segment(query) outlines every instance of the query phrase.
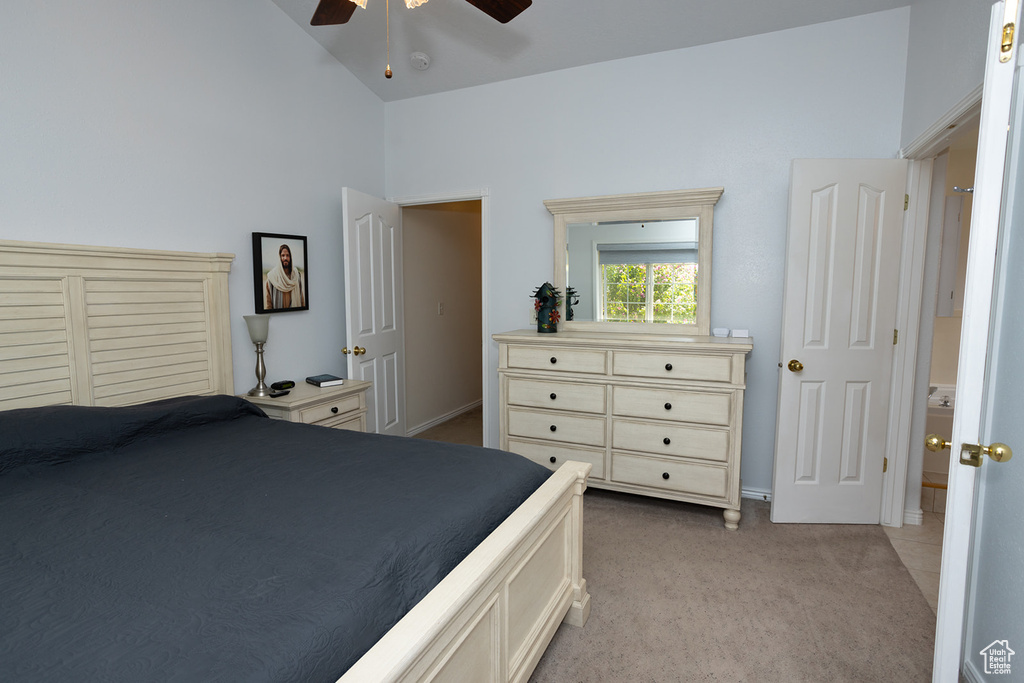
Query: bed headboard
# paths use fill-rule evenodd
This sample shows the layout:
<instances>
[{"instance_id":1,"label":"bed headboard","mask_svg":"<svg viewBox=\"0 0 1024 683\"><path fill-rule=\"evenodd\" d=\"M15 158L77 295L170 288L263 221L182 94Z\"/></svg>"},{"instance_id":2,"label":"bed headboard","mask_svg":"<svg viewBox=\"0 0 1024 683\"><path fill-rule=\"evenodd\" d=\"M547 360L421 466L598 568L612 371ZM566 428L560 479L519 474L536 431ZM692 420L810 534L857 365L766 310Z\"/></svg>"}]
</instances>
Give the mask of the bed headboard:
<instances>
[{"instance_id":1,"label":"bed headboard","mask_svg":"<svg viewBox=\"0 0 1024 683\"><path fill-rule=\"evenodd\" d=\"M52 244L0 240L0 410L58 404L119 406L182 395L233 393L228 292L228 275L233 254L211 254Z\"/></svg>"}]
</instances>

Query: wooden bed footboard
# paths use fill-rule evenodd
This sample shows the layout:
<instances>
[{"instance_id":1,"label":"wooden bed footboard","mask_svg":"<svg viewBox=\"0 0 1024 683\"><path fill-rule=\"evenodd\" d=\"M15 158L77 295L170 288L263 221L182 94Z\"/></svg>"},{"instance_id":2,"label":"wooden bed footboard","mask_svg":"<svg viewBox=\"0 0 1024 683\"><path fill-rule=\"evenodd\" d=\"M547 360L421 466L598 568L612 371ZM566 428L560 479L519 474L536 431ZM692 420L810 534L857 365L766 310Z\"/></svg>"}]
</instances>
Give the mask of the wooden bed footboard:
<instances>
[{"instance_id":1,"label":"wooden bed footboard","mask_svg":"<svg viewBox=\"0 0 1024 683\"><path fill-rule=\"evenodd\" d=\"M582 628L590 612L590 598L582 572L582 498L591 464L568 461L339 679L339 683L430 681L459 683L491 681L526 682L562 620Z\"/></svg>"}]
</instances>

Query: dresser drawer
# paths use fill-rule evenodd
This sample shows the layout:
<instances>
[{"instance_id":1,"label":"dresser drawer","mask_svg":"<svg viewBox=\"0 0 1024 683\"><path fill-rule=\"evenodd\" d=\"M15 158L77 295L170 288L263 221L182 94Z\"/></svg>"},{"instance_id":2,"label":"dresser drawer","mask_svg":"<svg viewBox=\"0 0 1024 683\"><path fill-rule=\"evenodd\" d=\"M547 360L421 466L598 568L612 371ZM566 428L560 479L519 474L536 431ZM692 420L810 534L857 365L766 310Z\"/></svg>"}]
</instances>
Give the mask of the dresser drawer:
<instances>
[{"instance_id":1,"label":"dresser drawer","mask_svg":"<svg viewBox=\"0 0 1024 683\"><path fill-rule=\"evenodd\" d=\"M593 466L589 479L604 479L604 462L605 450L574 448L558 445L539 444L510 438L508 442L508 450L521 455L533 461L548 467L553 470L558 469L561 465L570 460L589 463Z\"/></svg>"},{"instance_id":2,"label":"dresser drawer","mask_svg":"<svg viewBox=\"0 0 1024 683\"><path fill-rule=\"evenodd\" d=\"M718 498L725 498L727 493L727 468L674 461L612 452L611 471L613 481L641 486Z\"/></svg>"},{"instance_id":3,"label":"dresser drawer","mask_svg":"<svg viewBox=\"0 0 1024 683\"><path fill-rule=\"evenodd\" d=\"M733 375L733 361L732 356L688 354L679 354L655 352L645 353L625 351L615 351L613 357L613 373L618 376L624 376L680 380L690 380L731 382Z\"/></svg>"},{"instance_id":4,"label":"dresser drawer","mask_svg":"<svg viewBox=\"0 0 1024 683\"><path fill-rule=\"evenodd\" d=\"M509 378L508 383L508 403L512 405L546 408L603 414L606 412L606 389L605 385L574 384L541 380L530 380L519 378Z\"/></svg>"},{"instance_id":5,"label":"dresser drawer","mask_svg":"<svg viewBox=\"0 0 1024 683\"><path fill-rule=\"evenodd\" d=\"M732 408L732 393L723 393L615 386L613 390L613 413L617 415L646 418L653 418L725 426L729 425Z\"/></svg>"},{"instance_id":6,"label":"dresser drawer","mask_svg":"<svg viewBox=\"0 0 1024 683\"><path fill-rule=\"evenodd\" d=\"M605 446L605 417L584 417L544 411L509 408L507 425L508 435L593 446Z\"/></svg>"},{"instance_id":7,"label":"dresser drawer","mask_svg":"<svg viewBox=\"0 0 1024 683\"><path fill-rule=\"evenodd\" d=\"M508 347L508 367L516 368L558 372L570 372L600 374L607 374L607 353L599 350L571 349L552 347L522 347L513 345Z\"/></svg>"},{"instance_id":8,"label":"dresser drawer","mask_svg":"<svg viewBox=\"0 0 1024 683\"><path fill-rule=\"evenodd\" d=\"M312 406L300 412L301 421L308 424L315 424L327 419L342 415L350 411L358 410L360 407L360 395L351 395L320 405Z\"/></svg>"},{"instance_id":9,"label":"dresser drawer","mask_svg":"<svg viewBox=\"0 0 1024 683\"><path fill-rule=\"evenodd\" d=\"M630 420L614 419L612 430L612 447L664 456L684 457L726 462L729 454L729 431L725 429L705 429L667 423L640 422Z\"/></svg>"}]
</instances>

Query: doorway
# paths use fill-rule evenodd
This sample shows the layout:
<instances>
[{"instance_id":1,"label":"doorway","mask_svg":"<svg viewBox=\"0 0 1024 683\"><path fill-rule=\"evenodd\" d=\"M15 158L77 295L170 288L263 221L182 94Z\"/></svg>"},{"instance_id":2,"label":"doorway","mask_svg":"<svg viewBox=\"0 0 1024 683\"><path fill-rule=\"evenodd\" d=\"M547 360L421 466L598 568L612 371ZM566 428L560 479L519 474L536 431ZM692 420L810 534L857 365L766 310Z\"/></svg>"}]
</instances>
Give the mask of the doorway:
<instances>
[{"instance_id":1,"label":"doorway","mask_svg":"<svg viewBox=\"0 0 1024 683\"><path fill-rule=\"evenodd\" d=\"M883 527L901 559L917 583L933 611L937 610L946 495L949 472L949 451L934 453L923 448L923 435L935 433L945 439L951 438L955 397L965 279L978 139L978 121L976 116L956 126L941 148L935 151L925 263L919 341L914 423L919 425L911 432L922 436L910 440L906 509L908 518L902 527L888 526ZM914 493L919 495L920 514L913 515Z\"/></svg>"},{"instance_id":2,"label":"doorway","mask_svg":"<svg viewBox=\"0 0 1024 683\"><path fill-rule=\"evenodd\" d=\"M482 203L479 199L402 206L406 391L407 436L472 445L483 445L483 345L480 324L483 304L482 279Z\"/></svg>"}]
</instances>

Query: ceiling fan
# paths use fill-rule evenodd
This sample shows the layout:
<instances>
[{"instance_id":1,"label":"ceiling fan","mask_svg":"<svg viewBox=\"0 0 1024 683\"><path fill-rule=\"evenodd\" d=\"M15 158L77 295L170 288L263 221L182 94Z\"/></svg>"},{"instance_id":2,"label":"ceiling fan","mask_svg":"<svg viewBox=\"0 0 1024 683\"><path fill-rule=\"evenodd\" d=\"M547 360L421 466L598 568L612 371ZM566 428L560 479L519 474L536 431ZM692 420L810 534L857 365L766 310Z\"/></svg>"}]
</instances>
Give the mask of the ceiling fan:
<instances>
[{"instance_id":1,"label":"ceiling fan","mask_svg":"<svg viewBox=\"0 0 1024 683\"><path fill-rule=\"evenodd\" d=\"M311 25L317 26L343 24L349 21L357 5L356 0L321 0L311 20ZM517 16L532 4L532 0L466 0L471 4L501 23L507 23ZM413 7L423 4L426 0L405 0L408 6ZM365 7L365 0L359 5Z\"/></svg>"}]
</instances>

